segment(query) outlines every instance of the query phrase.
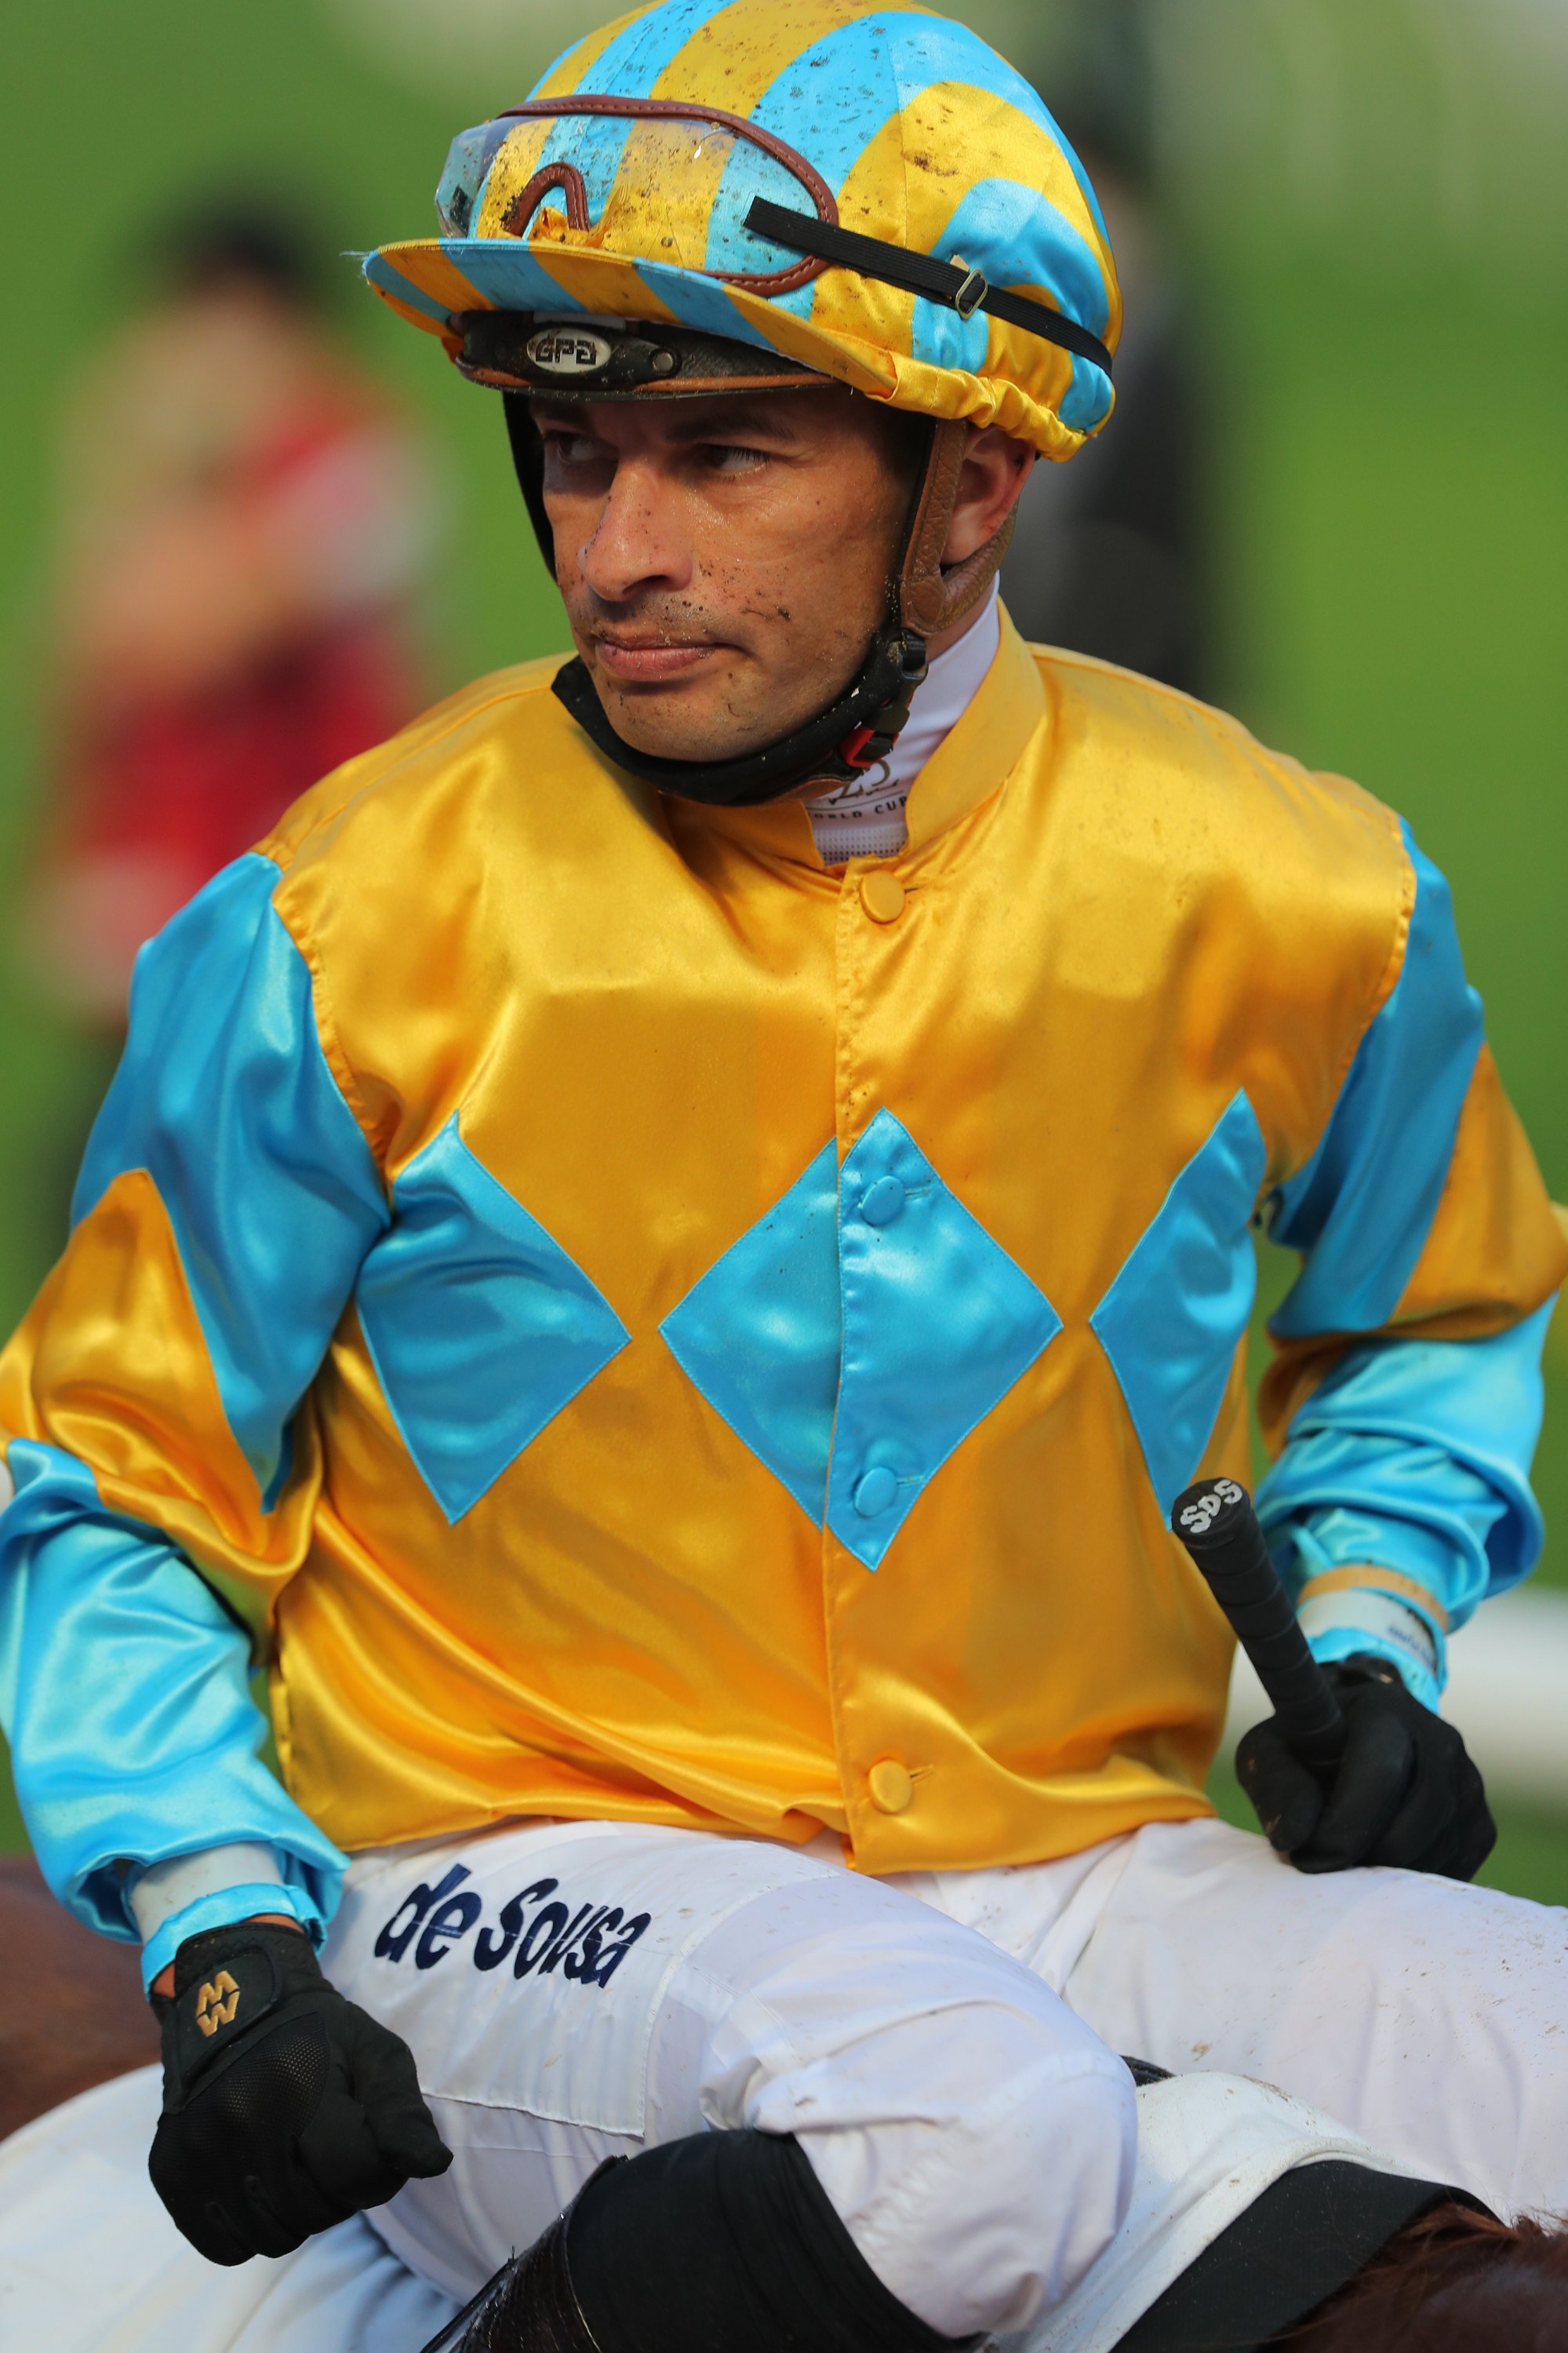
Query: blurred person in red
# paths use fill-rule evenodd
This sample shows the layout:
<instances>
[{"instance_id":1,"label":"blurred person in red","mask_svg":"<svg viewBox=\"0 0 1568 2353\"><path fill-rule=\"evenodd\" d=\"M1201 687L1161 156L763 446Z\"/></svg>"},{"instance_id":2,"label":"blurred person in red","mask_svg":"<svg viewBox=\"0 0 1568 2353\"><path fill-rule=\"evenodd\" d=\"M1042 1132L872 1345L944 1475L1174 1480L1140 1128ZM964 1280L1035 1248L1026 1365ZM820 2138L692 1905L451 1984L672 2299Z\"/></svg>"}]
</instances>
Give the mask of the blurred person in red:
<instances>
[{"instance_id":1,"label":"blurred person in red","mask_svg":"<svg viewBox=\"0 0 1568 2353\"><path fill-rule=\"evenodd\" d=\"M402 725L428 697L413 615L436 541L437 495L429 461L395 406L331 333L308 253L281 214L261 203L217 214L199 206L162 240L156 299L98 356L70 408L63 447L61 521L52 652L55 786L29 924L30 962L52 997L75 1015L111 1033L121 1029L136 949L218 870L258 838L312 780Z\"/></svg>"}]
</instances>

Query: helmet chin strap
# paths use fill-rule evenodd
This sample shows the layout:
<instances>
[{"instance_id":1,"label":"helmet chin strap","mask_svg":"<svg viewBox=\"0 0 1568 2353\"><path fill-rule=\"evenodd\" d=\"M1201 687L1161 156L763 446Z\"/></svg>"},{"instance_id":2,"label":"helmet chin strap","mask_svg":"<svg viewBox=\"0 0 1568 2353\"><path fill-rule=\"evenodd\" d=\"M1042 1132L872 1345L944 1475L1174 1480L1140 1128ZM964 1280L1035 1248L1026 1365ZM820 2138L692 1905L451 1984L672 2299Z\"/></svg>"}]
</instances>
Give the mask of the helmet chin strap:
<instances>
[{"instance_id":1,"label":"helmet chin strap","mask_svg":"<svg viewBox=\"0 0 1568 2353\"><path fill-rule=\"evenodd\" d=\"M827 791L886 758L908 719L912 697L927 673L927 640L969 617L984 601L1012 535L1012 512L993 537L958 565L942 566L969 435L965 423L943 420L932 424L926 466L911 504L890 605L855 680L831 705L763 749L731 761L683 762L641 752L613 728L582 659L567 662L552 682L554 693L600 751L623 768L674 796L713 806L743 807ZM553 538L542 496L542 446L530 418L527 396L508 391L504 403L514 466L546 565L554 573Z\"/></svg>"}]
</instances>

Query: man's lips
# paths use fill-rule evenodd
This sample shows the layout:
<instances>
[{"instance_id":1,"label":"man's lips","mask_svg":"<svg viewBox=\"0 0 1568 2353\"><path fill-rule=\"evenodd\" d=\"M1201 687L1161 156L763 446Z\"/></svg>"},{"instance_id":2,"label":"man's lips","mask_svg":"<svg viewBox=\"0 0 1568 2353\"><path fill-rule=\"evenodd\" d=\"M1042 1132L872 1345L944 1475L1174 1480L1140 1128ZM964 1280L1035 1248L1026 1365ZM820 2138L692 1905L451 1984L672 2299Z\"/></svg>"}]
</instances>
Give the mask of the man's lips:
<instances>
[{"instance_id":1,"label":"man's lips","mask_svg":"<svg viewBox=\"0 0 1568 2353\"><path fill-rule=\"evenodd\" d=\"M670 642L654 638L625 639L597 634L594 640L597 659L608 676L629 682L660 682L675 678L702 663L719 649L710 641Z\"/></svg>"}]
</instances>

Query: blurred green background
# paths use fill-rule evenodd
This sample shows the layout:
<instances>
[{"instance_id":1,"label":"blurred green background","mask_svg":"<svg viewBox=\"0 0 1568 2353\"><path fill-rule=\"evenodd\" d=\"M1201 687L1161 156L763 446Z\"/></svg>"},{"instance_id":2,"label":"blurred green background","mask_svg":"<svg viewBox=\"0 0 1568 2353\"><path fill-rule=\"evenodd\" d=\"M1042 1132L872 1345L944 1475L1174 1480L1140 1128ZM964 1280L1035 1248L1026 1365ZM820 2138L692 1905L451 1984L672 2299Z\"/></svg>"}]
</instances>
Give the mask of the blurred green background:
<instances>
[{"instance_id":1,"label":"blurred green background","mask_svg":"<svg viewBox=\"0 0 1568 2353\"><path fill-rule=\"evenodd\" d=\"M1150 133L1158 196L1185 280L1207 387L1208 512L1221 696L1268 741L1352 775L1405 813L1453 882L1462 932L1502 1069L1559 1198L1568 1195L1568 1089L1561 1061L1568 936L1562 912L1568 815L1562 772L1568 712L1563 385L1568 375L1568 208L1560 127L1568 90L1568 9L1544 0L1083 0L1083 5L959 6L1051 91L1091 58ZM216 8L206 0L59 0L47 12L7 7L4 213L10 222L7 368L0 381L0 863L14 915L41 788L38 696L55 443L62 396L96 343L128 307L140 227L212 186L279 186L316 207L324 252L429 230L431 195L451 132L521 96L543 63L598 12L502 0L269 0L266 9ZM433 622L443 683L564 643L564 633L520 509L494 401L460 384L438 351L359 290L343 261L342 330L444 449L454 518ZM59 1243L67 1155L105 1074L100 1059L30 996L16 955L0 955L0 1323L17 1317ZM1510 1807L1489 1878L1526 1893L1568 1900L1568 1791L1563 1813ZM1539 1475L1557 1532L1541 1575L1568 1584L1568 1349L1558 1331Z\"/></svg>"}]
</instances>

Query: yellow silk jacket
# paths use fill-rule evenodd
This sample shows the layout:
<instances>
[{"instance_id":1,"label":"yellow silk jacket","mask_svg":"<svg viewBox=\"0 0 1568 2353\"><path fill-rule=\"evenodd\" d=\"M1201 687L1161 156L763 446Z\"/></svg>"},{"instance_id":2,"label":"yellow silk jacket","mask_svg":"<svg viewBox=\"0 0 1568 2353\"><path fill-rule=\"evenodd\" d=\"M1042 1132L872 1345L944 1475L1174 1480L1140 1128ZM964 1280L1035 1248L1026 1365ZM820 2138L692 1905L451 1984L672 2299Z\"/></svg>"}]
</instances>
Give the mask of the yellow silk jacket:
<instances>
[{"instance_id":1,"label":"yellow silk jacket","mask_svg":"<svg viewBox=\"0 0 1568 2353\"><path fill-rule=\"evenodd\" d=\"M300 1854L310 1841L258 1797L245 1736L177 1661L246 1627L264 1658L287 1789L326 1838L352 1849L522 1816L611 1816L805 1841L827 1825L870 1873L1044 1859L1151 1820L1201 1814L1232 1655L1229 1633L1166 1525L1172 1496L1202 1470L1248 1473L1243 1357L1258 1215L1303 1253L1267 1403L1279 1464L1265 1501L1282 1560L1412 1601L1438 1632L1533 1557L1531 1361L1564 1249L1459 970L1444 887L1390 813L1350 783L1310 775L1192 701L1090 660L1026 649L1007 624L986 684L911 790L906 852L825 870L797 804L733 813L664 799L605 762L551 696L552 661L489 677L323 783L145 955L127 1060L88 1154L72 1242L0 1369L16 1500L0 1525L35 1670L12 1714L19 1782L41 1841L57 1827L60 1883L87 1886L108 1856L263 1835ZM97 1709L96 1754L121 1757L122 1813L85 1831L61 1725ZM132 1731L123 1676L186 1694L186 1730ZM89 1634L120 1660L120 1701L102 1697Z\"/></svg>"}]
</instances>

